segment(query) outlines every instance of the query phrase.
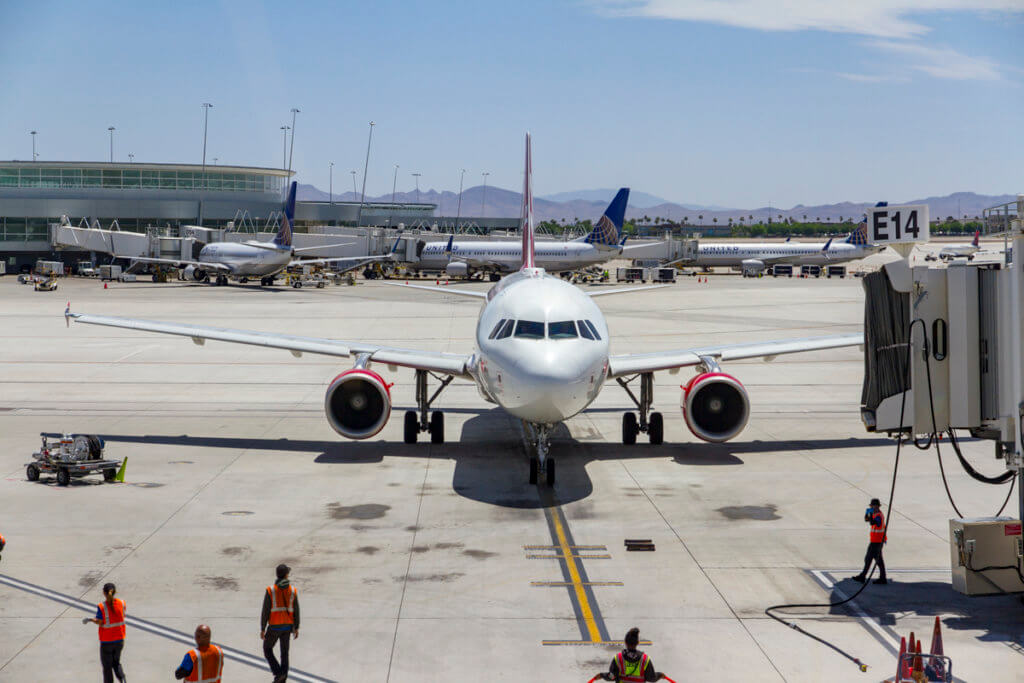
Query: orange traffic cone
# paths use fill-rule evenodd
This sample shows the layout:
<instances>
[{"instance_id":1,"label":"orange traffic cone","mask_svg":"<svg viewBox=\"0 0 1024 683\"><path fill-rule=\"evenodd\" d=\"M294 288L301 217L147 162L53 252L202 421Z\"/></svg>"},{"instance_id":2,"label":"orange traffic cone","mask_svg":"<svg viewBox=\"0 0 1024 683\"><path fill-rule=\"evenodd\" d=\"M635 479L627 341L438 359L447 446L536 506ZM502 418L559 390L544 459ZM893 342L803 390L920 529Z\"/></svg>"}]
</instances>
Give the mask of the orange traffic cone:
<instances>
[{"instance_id":1,"label":"orange traffic cone","mask_svg":"<svg viewBox=\"0 0 1024 683\"><path fill-rule=\"evenodd\" d=\"M904 666L904 656L907 651L906 637L901 637L901 642L897 662L896 674L894 683L899 683L904 678L904 674L908 672L909 668Z\"/></svg>"},{"instance_id":2,"label":"orange traffic cone","mask_svg":"<svg viewBox=\"0 0 1024 683\"><path fill-rule=\"evenodd\" d=\"M941 632L941 623L939 617L936 616L934 625L931 645L930 650L930 654L935 655L944 655L943 642ZM937 658L930 660L930 664L938 675L939 680L945 679L944 661Z\"/></svg>"},{"instance_id":3,"label":"orange traffic cone","mask_svg":"<svg viewBox=\"0 0 1024 683\"><path fill-rule=\"evenodd\" d=\"M921 641L918 639L916 647L916 654L918 655L914 659L913 669L911 675L915 681L924 681L923 658L920 656L922 652Z\"/></svg>"},{"instance_id":4,"label":"orange traffic cone","mask_svg":"<svg viewBox=\"0 0 1024 683\"><path fill-rule=\"evenodd\" d=\"M103 288L106 290L108 287L108 283L104 282Z\"/></svg>"}]
</instances>

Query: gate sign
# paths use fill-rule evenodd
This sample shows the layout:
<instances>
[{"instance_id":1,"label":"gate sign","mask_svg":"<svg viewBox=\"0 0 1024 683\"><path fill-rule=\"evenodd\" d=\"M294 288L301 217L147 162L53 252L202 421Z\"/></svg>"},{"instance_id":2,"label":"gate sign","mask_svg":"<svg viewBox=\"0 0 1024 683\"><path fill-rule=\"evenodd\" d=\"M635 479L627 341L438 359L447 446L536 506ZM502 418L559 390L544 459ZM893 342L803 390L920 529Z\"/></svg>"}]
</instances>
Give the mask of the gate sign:
<instances>
[{"instance_id":1,"label":"gate sign","mask_svg":"<svg viewBox=\"0 0 1024 683\"><path fill-rule=\"evenodd\" d=\"M928 204L876 207L867 209L867 222L868 242L872 244L882 244L928 242L930 238Z\"/></svg>"}]
</instances>

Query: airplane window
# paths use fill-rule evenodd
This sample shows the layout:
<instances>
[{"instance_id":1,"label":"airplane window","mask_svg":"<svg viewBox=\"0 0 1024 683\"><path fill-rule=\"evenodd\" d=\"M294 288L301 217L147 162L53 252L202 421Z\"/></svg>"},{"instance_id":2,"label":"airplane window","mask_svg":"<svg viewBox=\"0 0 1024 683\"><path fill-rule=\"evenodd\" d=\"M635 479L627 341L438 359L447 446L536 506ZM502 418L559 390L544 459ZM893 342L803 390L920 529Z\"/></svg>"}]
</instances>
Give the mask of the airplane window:
<instances>
[{"instance_id":1,"label":"airplane window","mask_svg":"<svg viewBox=\"0 0 1024 683\"><path fill-rule=\"evenodd\" d=\"M496 339L503 339L507 338L511 336L515 321L510 319L505 322L504 326L501 331L497 334Z\"/></svg>"},{"instance_id":2,"label":"airplane window","mask_svg":"<svg viewBox=\"0 0 1024 683\"><path fill-rule=\"evenodd\" d=\"M500 319L493 329L488 338L494 340L497 335L506 322L506 319Z\"/></svg>"},{"instance_id":3,"label":"airplane window","mask_svg":"<svg viewBox=\"0 0 1024 683\"><path fill-rule=\"evenodd\" d=\"M519 338L534 339L543 339L545 336L545 327L543 322L519 320L516 326L515 333L515 337Z\"/></svg>"},{"instance_id":4,"label":"airplane window","mask_svg":"<svg viewBox=\"0 0 1024 683\"><path fill-rule=\"evenodd\" d=\"M595 338L593 334L585 323L586 322L581 320L577 321L578 329L581 336L587 339L594 340Z\"/></svg>"},{"instance_id":5,"label":"airplane window","mask_svg":"<svg viewBox=\"0 0 1024 683\"><path fill-rule=\"evenodd\" d=\"M569 320L570 321L552 322L548 323L548 337L551 339L568 339L577 337L576 325L573 321Z\"/></svg>"},{"instance_id":6,"label":"airplane window","mask_svg":"<svg viewBox=\"0 0 1024 683\"><path fill-rule=\"evenodd\" d=\"M589 320L585 320L586 325L589 327L596 340L600 340L601 337L593 323Z\"/></svg>"}]
</instances>

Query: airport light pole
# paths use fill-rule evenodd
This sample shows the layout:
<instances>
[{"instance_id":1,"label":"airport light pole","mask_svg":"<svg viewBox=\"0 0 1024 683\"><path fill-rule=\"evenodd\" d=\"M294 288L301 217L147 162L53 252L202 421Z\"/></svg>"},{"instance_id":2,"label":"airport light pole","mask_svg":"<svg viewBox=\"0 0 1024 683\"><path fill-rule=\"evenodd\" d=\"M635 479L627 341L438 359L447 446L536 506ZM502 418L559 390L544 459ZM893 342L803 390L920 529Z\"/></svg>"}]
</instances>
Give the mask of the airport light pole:
<instances>
[{"instance_id":1,"label":"airport light pole","mask_svg":"<svg viewBox=\"0 0 1024 683\"><path fill-rule=\"evenodd\" d=\"M219 159L218 157L214 157L213 160L213 165L215 165L216 166Z\"/></svg>"},{"instance_id":2,"label":"airport light pole","mask_svg":"<svg viewBox=\"0 0 1024 683\"><path fill-rule=\"evenodd\" d=\"M286 169L287 153L287 143L288 135L287 131L290 130L290 126L281 126L280 128L283 133L283 140L282 163L282 169Z\"/></svg>"},{"instance_id":3,"label":"airport light pole","mask_svg":"<svg viewBox=\"0 0 1024 683\"><path fill-rule=\"evenodd\" d=\"M455 231L457 232L459 224L461 213L461 205L463 189L463 181L466 169L461 169L460 182L460 186L458 198L457 213L455 224Z\"/></svg>"},{"instance_id":4,"label":"airport light pole","mask_svg":"<svg viewBox=\"0 0 1024 683\"><path fill-rule=\"evenodd\" d=\"M32 137L32 161L35 162L37 157L36 150L36 139L37 131L33 130L29 132Z\"/></svg>"},{"instance_id":5,"label":"airport light pole","mask_svg":"<svg viewBox=\"0 0 1024 683\"><path fill-rule=\"evenodd\" d=\"M113 133L116 129L115 127L111 126L107 128L110 135L110 162L113 163Z\"/></svg>"},{"instance_id":6,"label":"airport light pole","mask_svg":"<svg viewBox=\"0 0 1024 683\"><path fill-rule=\"evenodd\" d=\"M417 204L420 201L419 192L418 180L422 173L413 173L411 174L415 179L416 201Z\"/></svg>"},{"instance_id":7,"label":"airport light pole","mask_svg":"<svg viewBox=\"0 0 1024 683\"><path fill-rule=\"evenodd\" d=\"M483 193L481 205L481 217L485 216L485 204L487 181L487 177L489 176L489 172L482 172L483 180Z\"/></svg>"},{"instance_id":8,"label":"airport light pole","mask_svg":"<svg viewBox=\"0 0 1024 683\"><path fill-rule=\"evenodd\" d=\"M203 143L202 164L204 176L204 185L205 183L205 175L206 155L207 141L208 119L208 114L209 110L213 105L210 103L205 102L201 105L204 110L204 126Z\"/></svg>"},{"instance_id":9,"label":"airport light pole","mask_svg":"<svg viewBox=\"0 0 1024 683\"><path fill-rule=\"evenodd\" d=\"M360 203L357 215L357 228L361 220L361 214L365 200L365 188L368 169L368 163L371 147L373 130L375 123L372 121L369 122L369 131L366 158L364 165L364 170L362 188Z\"/></svg>"},{"instance_id":10,"label":"airport light pole","mask_svg":"<svg viewBox=\"0 0 1024 683\"><path fill-rule=\"evenodd\" d=\"M357 184L357 171L352 169L351 173L353 182L353 203L358 195Z\"/></svg>"},{"instance_id":11,"label":"airport light pole","mask_svg":"<svg viewBox=\"0 0 1024 683\"><path fill-rule=\"evenodd\" d=\"M333 207L333 173L334 161L329 162L329 204Z\"/></svg>"},{"instance_id":12,"label":"airport light pole","mask_svg":"<svg viewBox=\"0 0 1024 683\"><path fill-rule=\"evenodd\" d=\"M130 163L134 163L134 156L136 156L132 153L129 153L128 155L130 162Z\"/></svg>"},{"instance_id":13,"label":"airport light pole","mask_svg":"<svg viewBox=\"0 0 1024 683\"><path fill-rule=\"evenodd\" d=\"M291 137L291 144L288 157L288 170L291 171L292 167L292 158L294 147L294 131L296 120L296 115L301 111L297 108L292 108L291 111L293 115L293 120L291 128L292 132Z\"/></svg>"}]
</instances>

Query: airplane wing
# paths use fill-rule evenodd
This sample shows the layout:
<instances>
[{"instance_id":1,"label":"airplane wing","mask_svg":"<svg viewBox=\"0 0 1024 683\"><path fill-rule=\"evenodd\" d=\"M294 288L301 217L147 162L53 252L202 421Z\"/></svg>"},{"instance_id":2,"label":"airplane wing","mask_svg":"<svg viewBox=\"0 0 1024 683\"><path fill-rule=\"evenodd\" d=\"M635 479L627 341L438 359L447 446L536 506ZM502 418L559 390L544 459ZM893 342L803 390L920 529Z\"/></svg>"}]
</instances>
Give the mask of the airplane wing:
<instances>
[{"instance_id":1,"label":"airplane wing","mask_svg":"<svg viewBox=\"0 0 1024 683\"><path fill-rule=\"evenodd\" d=\"M304 353L309 353L340 357L348 357L366 354L372 362L394 365L470 378L467 367L472 357L468 355L397 348L362 342L351 342L331 339L303 337L274 333L221 328L186 324L76 313L66 310L65 317L79 323L98 325L188 337L197 345L204 345L206 340L222 341L287 350L297 357Z\"/></svg>"},{"instance_id":2,"label":"airplane wing","mask_svg":"<svg viewBox=\"0 0 1024 683\"><path fill-rule=\"evenodd\" d=\"M416 285L403 283L389 282L382 282L381 284L392 286L425 290L443 294L449 294L467 297L486 299L488 294L486 292L453 288L446 286L438 286Z\"/></svg>"},{"instance_id":3,"label":"airplane wing","mask_svg":"<svg viewBox=\"0 0 1024 683\"><path fill-rule=\"evenodd\" d=\"M640 354L614 355L609 358L609 379L633 374L693 366L702 364L702 357L709 357L718 362L760 357L770 361L779 355L845 347L863 345L863 333L850 334L725 345Z\"/></svg>"},{"instance_id":4,"label":"airplane wing","mask_svg":"<svg viewBox=\"0 0 1024 683\"><path fill-rule=\"evenodd\" d=\"M601 290L587 291L586 294L591 297L597 297L609 295L613 295L662 288L670 286L666 284L660 284L658 285L650 285L635 287L625 287L606 290Z\"/></svg>"},{"instance_id":5,"label":"airplane wing","mask_svg":"<svg viewBox=\"0 0 1024 683\"><path fill-rule=\"evenodd\" d=\"M231 268L225 264L212 262L204 262L192 260L128 256L114 255L117 257L139 262L165 264L179 266L186 265L191 265L199 268L216 270L227 273L231 272Z\"/></svg>"},{"instance_id":6,"label":"airplane wing","mask_svg":"<svg viewBox=\"0 0 1024 683\"><path fill-rule=\"evenodd\" d=\"M291 260L288 265L289 267L303 265L311 265L328 263L351 262L359 264L385 260L390 260L391 256L390 255L366 256L330 257L305 259L301 258Z\"/></svg>"}]
</instances>

